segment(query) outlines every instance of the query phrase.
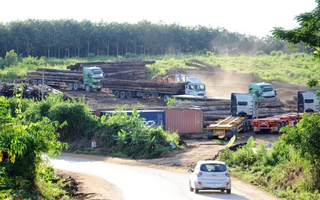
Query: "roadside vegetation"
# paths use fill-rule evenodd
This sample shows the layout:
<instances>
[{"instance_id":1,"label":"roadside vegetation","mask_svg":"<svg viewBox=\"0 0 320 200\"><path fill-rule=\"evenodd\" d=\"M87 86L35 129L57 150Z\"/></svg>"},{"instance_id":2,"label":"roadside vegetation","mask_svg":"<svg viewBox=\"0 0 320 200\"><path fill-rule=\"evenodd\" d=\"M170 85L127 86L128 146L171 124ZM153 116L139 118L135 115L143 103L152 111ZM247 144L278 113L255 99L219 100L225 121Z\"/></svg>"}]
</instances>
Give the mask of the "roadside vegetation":
<instances>
[{"instance_id":1,"label":"roadside vegetation","mask_svg":"<svg viewBox=\"0 0 320 200\"><path fill-rule=\"evenodd\" d=\"M149 127L143 123L143 119L138 116L137 109L133 109L132 115L123 114L120 107L113 115L99 118L92 113L87 105L81 102L70 99L66 101L61 94L51 94L44 100L35 102L29 99L22 99L18 96L11 98L0 97L0 194L0 199L14 199L18 197L25 199L72 199L72 196L62 189L67 184L54 173L54 170L50 164L48 158L53 158L64 151L105 155L138 159L144 159L157 158L166 153L174 149L182 149L183 147L179 145L179 134L166 132L160 127ZM95 139L99 140L99 148L96 152L91 150L90 141ZM77 146L67 145L77 143Z\"/></svg>"}]
</instances>

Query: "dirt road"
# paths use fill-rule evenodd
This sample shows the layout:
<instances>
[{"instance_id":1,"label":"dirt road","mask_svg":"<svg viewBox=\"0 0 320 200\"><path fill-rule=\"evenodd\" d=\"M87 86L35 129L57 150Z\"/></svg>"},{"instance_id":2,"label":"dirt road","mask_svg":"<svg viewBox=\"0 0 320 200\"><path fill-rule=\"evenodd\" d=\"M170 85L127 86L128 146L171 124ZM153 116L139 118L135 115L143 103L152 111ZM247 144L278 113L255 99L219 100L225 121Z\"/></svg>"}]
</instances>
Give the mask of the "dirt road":
<instances>
[{"instance_id":1,"label":"dirt road","mask_svg":"<svg viewBox=\"0 0 320 200\"><path fill-rule=\"evenodd\" d=\"M88 159L94 161L108 162L133 166L140 166L188 174L187 170L194 167L195 163L199 160L208 159L212 159L217 154L219 150L224 149L225 145L218 145L207 139L206 139L204 135L199 135L196 137L190 137L185 139L186 145L185 149L181 151L174 151L162 158L145 160L135 160L100 156L73 154L65 153L61 155L77 158ZM81 183L80 191L90 195L85 199L99 199L122 200L123 198L120 188L109 182L101 178L95 176L93 177L86 174L59 170L58 172L62 174L67 174L74 177L78 181ZM241 191L247 195L251 195L259 197L258 199L276 199L266 192L259 189L249 184L244 183L236 178L232 177L233 181L240 183L233 186L237 185L237 189ZM247 141L250 136L254 136L256 144L263 142L271 143L278 139L279 135L269 134L262 134L256 135L252 132L240 134L236 143L242 143Z\"/></svg>"}]
</instances>

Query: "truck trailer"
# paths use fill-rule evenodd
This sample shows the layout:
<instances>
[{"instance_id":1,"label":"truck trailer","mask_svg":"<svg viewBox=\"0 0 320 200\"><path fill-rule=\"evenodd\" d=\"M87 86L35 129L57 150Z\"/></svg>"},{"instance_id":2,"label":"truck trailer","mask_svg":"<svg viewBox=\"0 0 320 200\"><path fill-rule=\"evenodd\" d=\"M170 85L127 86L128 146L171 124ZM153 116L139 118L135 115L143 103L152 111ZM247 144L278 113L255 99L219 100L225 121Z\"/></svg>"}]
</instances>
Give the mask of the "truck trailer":
<instances>
[{"instance_id":1,"label":"truck trailer","mask_svg":"<svg viewBox=\"0 0 320 200\"><path fill-rule=\"evenodd\" d=\"M168 97L179 99L181 94L181 98L192 100L192 97L201 97L199 98L195 98L196 100L205 99L206 94L206 90L205 86L201 81L201 80L195 77L186 77L181 79L177 79L170 81L167 79L147 80L128 80L105 78L102 82L103 86L109 89L113 93L116 98L157 98L162 99L167 102Z\"/></svg>"},{"instance_id":2,"label":"truck trailer","mask_svg":"<svg viewBox=\"0 0 320 200\"><path fill-rule=\"evenodd\" d=\"M231 116L225 118L217 121L215 124L211 124L206 127L207 131L207 135L208 139L217 138L230 140L234 135L237 137L239 132L246 132L250 130L252 126L251 120L257 116L257 105L258 107L257 101L255 95L247 93L231 93Z\"/></svg>"},{"instance_id":3,"label":"truck trailer","mask_svg":"<svg viewBox=\"0 0 320 200\"><path fill-rule=\"evenodd\" d=\"M97 91L101 91L102 87L101 81L104 77L103 71L98 67L83 67L81 73L80 71L64 70L55 69L41 68L36 69L36 71L27 71L27 80L31 81L37 85L44 84L49 86L58 87L66 87L72 90L84 89L89 93L92 89L96 89Z\"/></svg>"},{"instance_id":4,"label":"truck trailer","mask_svg":"<svg viewBox=\"0 0 320 200\"><path fill-rule=\"evenodd\" d=\"M256 134L263 133L276 133L281 134L280 129L285 126L288 125L294 126L295 125L299 122L301 117L299 113L289 113L287 114L283 114L270 117L253 119L252 122L253 125L253 129Z\"/></svg>"}]
</instances>

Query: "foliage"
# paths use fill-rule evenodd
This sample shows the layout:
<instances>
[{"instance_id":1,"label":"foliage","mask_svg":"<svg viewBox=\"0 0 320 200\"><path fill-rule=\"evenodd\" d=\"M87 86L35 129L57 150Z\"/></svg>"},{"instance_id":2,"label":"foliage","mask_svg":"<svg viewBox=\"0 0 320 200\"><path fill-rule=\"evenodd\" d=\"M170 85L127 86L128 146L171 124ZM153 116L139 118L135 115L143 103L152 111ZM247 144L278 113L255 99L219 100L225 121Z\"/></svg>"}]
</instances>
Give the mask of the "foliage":
<instances>
[{"instance_id":1,"label":"foliage","mask_svg":"<svg viewBox=\"0 0 320 200\"><path fill-rule=\"evenodd\" d=\"M22 195L23 198L27 198L31 195L38 195L35 193L29 191L35 191L37 183L37 177L43 161L43 153L46 153L50 157L58 155L62 149L67 147L67 145L62 143L57 140L59 136L56 131L59 126L59 123L52 123L49 119L45 117L41 120L35 123L25 121L21 118L19 109L22 106L17 106L17 118L12 117L8 108L8 103L4 97L0 97L0 170L1 174L0 184L6 188L4 191L0 190L0 196L8 198L16 195L17 194ZM19 98L15 99L19 102Z\"/></svg>"},{"instance_id":2,"label":"foliage","mask_svg":"<svg viewBox=\"0 0 320 200\"><path fill-rule=\"evenodd\" d=\"M187 54L192 53L196 55L208 54L209 53L217 55L235 55L243 53L253 55L258 51L268 54L273 50L277 51L280 50L288 53L292 52L287 49L287 43L269 36L262 38L250 35L231 32L223 28L215 28L198 25L193 27L186 27L175 24L165 24L161 23L155 24L145 20L133 24L125 23L106 22L102 21L96 23L87 20L79 21L73 19L45 20L28 19L23 21L14 21L0 25L0 46L5 47L0 49L0 57L4 57L7 50L15 49L22 57L35 56L45 57L49 58L53 57L61 59L75 57L91 60L97 55L102 55L112 57L131 58L135 55L170 55ZM308 49L301 49L298 51L308 53Z\"/></svg>"},{"instance_id":3,"label":"foliage","mask_svg":"<svg viewBox=\"0 0 320 200\"><path fill-rule=\"evenodd\" d=\"M123 112L123 108L120 108L112 114L108 116L102 116L101 121L102 125L100 130L97 134L102 142L107 147L111 154L118 155L122 155L123 157L138 158L138 159L145 158L156 158L173 149L173 148L170 144L172 141L176 147L181 148L178 143L179 137L177 133L172 133L166 132L160 127L148 127L142 123L143 119L139 117L139 115L136 108L134 108L131 115L129 115L125 112Z\"/></svg>"},{"instance_id":4,"label":"foliage","mask_svg":"<svg viewBox=\"0 0 320 200\"><path fill-rule=\"evenodd\" d=\"M5 57L6 61L6 66L9 67L13 65L16 65L18 61L18 57L16 53L15 54L14 50L10 50L12 51L7 52Z\"/></svg>"},{"instance_id":5,"label":"foliage","mask_svg":"<svg viewBox=\"0 0 320 200\"><path fill-rule=\"evenodd\" d=\"M312 114L304 114L300 122L295 126L287 126L283 128L284 134L271 146L263 143L255 146L253 138L249 138L246 145L233 152L228 149L219 154L218 160L222 160L226 162L230 168L232 174L251 183L264 188L270 192L274 192L278 196L287 199L293 198L296 199L317 199L320 197L319 190L319 165L320 161L319 150L319 141L320 113L314 113Z\"/></svg>"}]
</instances>

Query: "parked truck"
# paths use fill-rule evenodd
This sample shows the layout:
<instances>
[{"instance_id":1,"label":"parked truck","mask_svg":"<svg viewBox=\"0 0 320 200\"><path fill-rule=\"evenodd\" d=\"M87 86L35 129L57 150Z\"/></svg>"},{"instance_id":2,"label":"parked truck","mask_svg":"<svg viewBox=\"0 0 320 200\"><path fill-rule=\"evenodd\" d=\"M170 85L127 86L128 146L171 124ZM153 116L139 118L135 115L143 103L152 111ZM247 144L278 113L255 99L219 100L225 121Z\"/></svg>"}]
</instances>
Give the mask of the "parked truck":
<instances>
[{"instance_id":1,"label":"parked truck","mask_svg":"<svg viewBox=\"0 0 320 200\"><path fill-rule=\"evenodd\" d=\"M193 77L189 77L183 76L182 78L180 77L174 79L162 78L158 78L154 80L133 80L111 79L105 78L102 82L103 86L109 89L113 93L116 98L134 98L132 97L141 98L160 98L166 101L168 97L173 97L179 99L189 99L200 100L205 99L206 93L206 89L204 85L199 78Z\"/></svg>"},{"instance_id":2,"label":"parked truck","mask_svg":"<svg viewBox=\"0 0 320 200\"><path fill-rule=\"evenodd\" d=\"M263 82L259 83L250 83L249 86L249 92L250 94L254 94L258 99L268 98L272 98L277 96L276 90L273 88L272 84Z\"/></svg>"},{"instance_id":3,"label":"parked truck","mask_svg":"<svg viewBox=\"0 0 320 200\"><path fill-rule=\"evenodd\" d=\"M311 113L320 111L320 103L319 105L320 98L316 95L316 91L299 91L297 95L297 104L298 112L301 113L306 112Z\"/></svg>"},{"instance_id":4,"label":"parked truck","mask_svg":"<svg viewBox=\"0 0 320 200\"><path fill-rule=\"evenodd\" d=\"M293 126L297 124L299 122L300 118L300 114L298 113L290 113L286 114L276 115L271 117L252 119L253 129L256 134L263 133L281 133L280 130L283 127L289 125Z\"/></svg>"},{"instance_id":5,"label":"parked truck","mask_svg":"<svg viewBox=\"0 0 320 200\"><path fill-rule=\"evenodd\" d=\"M251 120L257 117L258 104L255 95L247 93L231 93L231 116L218 120L215 124L211 124L206 127L208 139L217 138L230 140L234 135L237 137L239 132L246 132L250 130L252 126L252 122Z\"/></svg>"},{"instance_id":6,"label":"parked truck","mask_svg":"<svg viewBox=\"0 0 320 200\"><path fill-rule=\"evenodd\" d=\"M43 84L50 86L59 87L66 87L70 89L70 90L74 90L83 89L89 92L94 89L101 92L102 86L101 81L104 77L103 71L98 67L82 67L82 71L64 70L53 69L41 68L36 69L36 71L27 71L27 80L31 80L34 84L38 85Z\"/></svg>"}]
</instances>

